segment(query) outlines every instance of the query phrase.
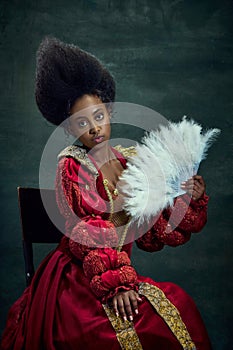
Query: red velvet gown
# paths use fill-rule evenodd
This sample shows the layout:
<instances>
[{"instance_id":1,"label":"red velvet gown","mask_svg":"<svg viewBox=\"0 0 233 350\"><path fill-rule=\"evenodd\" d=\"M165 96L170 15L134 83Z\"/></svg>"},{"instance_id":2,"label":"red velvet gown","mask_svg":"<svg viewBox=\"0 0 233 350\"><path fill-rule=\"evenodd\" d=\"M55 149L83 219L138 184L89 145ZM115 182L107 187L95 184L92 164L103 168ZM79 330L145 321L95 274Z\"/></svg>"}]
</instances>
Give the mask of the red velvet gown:
<instances>
[{"instance_id":1,"label":"red velvet gown","mask_svg":"<svg viewBox=\"0 0 233 350\"><path fill-rule=\"evenodd\" d=\"M118 240L117 232L106 211L108 203L102 176L88 156L79 148L72 146L61 153L57 174L56 185L58 207L66 219L66 233L55 251L51 252L40 265L30 285L10 309L5 330L3 334L1 350L43 350L112 349L177 350L188 349L207 350L211 348L208 336L200 315L192 299L177 285L167 282L156 282L149 278L138 275L130 263L132 243L123 246L120 252L113 248L113 242ZM187 195L178 197L175 209L179 226L167 233L166 229L171 209L164 210L152 228L135 241L139 248L152 252L162 249L164 245L177 246L189 240L191 233L200 231L205 224L208 197L204 195L200 200L189 202ZM109 305L112 297L120 290L129 290L132 289L138 291L142 299L138 306L139 314L134 316L133 322L128 321L124 322L120 317L116 317ZM117 151L113 150L124 167L126 167L126 158Z\"/></svg>"}]
</instances>

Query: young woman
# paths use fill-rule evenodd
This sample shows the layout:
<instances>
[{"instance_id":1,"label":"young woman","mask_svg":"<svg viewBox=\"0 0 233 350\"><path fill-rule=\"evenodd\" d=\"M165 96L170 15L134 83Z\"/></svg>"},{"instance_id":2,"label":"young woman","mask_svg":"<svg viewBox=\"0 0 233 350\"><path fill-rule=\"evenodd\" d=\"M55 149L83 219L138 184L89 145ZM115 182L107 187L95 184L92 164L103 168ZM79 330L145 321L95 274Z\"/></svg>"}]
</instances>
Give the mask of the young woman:
<instances>
[{"instance_id":1,"label":"young woman","mask_svg":"<svg viewBox=\"0 0 233 350\"><path fill-rule=\"evenodd\" d=\"M1 349L27 350L56 349L145 349L172 350L191 349L206 350L210 349L210 342L200 315L193 301L181 288L171 283L160 283L137 274L130 261L132 243L124 244L126 235L133 237L139 228L128 225L130 219L122 209L122 195L116 190L119 177L127 166L127 156L133 154L134 149L116 149L110 146L109 142L111 131L111 104L115 97L115 85L112 77L96 58L74 46L65 44L54 38L45 38L39 47L37 60L36 97L38 106L44 117L56 125L65 121L66 129L82 143L81 147L73 145L60 152L56 181L57 204L66 221L66 232L56 250L48 255L41 264L34 277L31 284L20 298L11 308L2 340ZM177 227L167 227L171 209L164 210L154 224L136 240L138 247L151 252L160 250L166 245L177 246L188 241L192 232L199 232L205 224L208 198L205 192L205 183L201 176L196 175L181 186L188 192L176 199L177 214L186 212Z\"/></svg>"}]
</instances>

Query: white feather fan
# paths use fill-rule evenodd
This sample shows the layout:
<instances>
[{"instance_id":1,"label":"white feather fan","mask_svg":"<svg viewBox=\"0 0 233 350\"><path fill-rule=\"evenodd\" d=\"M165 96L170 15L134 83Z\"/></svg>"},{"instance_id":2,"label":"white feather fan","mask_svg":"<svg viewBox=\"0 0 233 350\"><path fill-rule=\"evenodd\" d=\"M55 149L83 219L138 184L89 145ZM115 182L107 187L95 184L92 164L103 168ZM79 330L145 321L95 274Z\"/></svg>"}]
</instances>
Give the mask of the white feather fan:
<instances>
[{"instance_id":1,"label":"white feather fan","mask_svg":"<svg viewBox=\"0 0 233 350\"><path fill-rule=\"evenodd\" d=\"M175 197L185 192L180 189L181 182L187 180L197 172L200 163L207 155L207 150L220 132L220 129L212 129L202 134L202 127L192 120L188 120L184 117L180 123L169 122L167 126L160 126L158 130L154 130L150 132L142 139L142 143L136 145L136 149L137 155L129 159L127 168L122 174L120 181L120 187L125 196L124 208L128 214L130 214L133 220L138 220L139 224L153 217L165 208L172 205Z\"/></svg>"}]
</instances>

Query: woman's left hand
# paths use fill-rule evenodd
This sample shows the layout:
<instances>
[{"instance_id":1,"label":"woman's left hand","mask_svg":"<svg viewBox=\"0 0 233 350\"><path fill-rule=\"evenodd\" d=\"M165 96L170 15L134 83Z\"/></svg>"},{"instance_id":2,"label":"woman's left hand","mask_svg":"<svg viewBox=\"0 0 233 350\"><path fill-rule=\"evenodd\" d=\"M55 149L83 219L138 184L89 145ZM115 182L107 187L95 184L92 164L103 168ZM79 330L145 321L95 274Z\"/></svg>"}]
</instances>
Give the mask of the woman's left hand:
<instances>
[{"instance_id":1,"label":"woman's left hand","mask_svg":"<svg viewBox=\"0 0 233 350\"><path fill-rule=\"evenodd\" d=\"M201 175L195 175L186 181L181 183L181 189L185 191L191 196L193 200L197 200L201 198L203 196L206 187L205 182Z\"/></svg>"},{"instance_id":2,"label":"woman's left hand","mask_svg":"<svg viewBox=\"0 0 233 350\"><path fill-rule=\"evenodd\" d=\"M130 291L123 291L116 294L113 298L112 305L115 312L116 316L120 315L123 319L125 322L128 318L130 322L131 321L133 320L133 313L138 314L138 302L141 302L142 300L139 296L139 294L133 290L128 290Z\"/></svg>"}]
</instances>

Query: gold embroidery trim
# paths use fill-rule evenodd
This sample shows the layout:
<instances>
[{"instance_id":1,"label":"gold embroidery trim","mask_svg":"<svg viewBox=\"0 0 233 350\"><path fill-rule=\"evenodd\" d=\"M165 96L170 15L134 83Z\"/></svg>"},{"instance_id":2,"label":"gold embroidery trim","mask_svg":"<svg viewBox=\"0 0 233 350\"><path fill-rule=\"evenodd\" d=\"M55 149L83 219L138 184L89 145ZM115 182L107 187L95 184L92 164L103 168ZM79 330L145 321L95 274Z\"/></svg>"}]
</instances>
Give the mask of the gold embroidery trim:
<instances>
[{"instance_id":1,"label":"gold embroidery trim","mask_svg":"<svg viewBox=\"0 0 233 350\"><path fill-rule=\"evenodd\" d=\"M110 211L109 220L114 223L113 218L113 214L116 219L116 217L114 211L114 205L112 195L108 187L108 180L106 179L103 180L103 185L105 189L107 195L110 203ZM127 234L130 223L130 217L128 217L128 219L125 225L124 224L124 229L121 236L119 243L116 249L119 253L120 252L124 244Z\"/></svg>"},{"instance_id":2,"label":"gold embroidery trim","mask_svg":"<svg viewBox=\"0 0 233 350\"><path fill-rule=\"evenodd\" d=\"M98 171L92 162L89 158L87 154L87 151L84 149L75 145L72 145L67 147L60 152L58 156L58 160L64 157L71 157L77 160L83 165L87 167L90 171L92 173L97 177L99 175L98 172Z\"/></svg>"},{"instance_id":3,"label":"gold embroidery trim","mask_svg":"<svg viewBox=\"0 0 233 350\"><path fill-rule=\"evenodd\" d=\"M191 338L178 310L167 298L162 290L155 286L148 283L139 283L139 294L144 295L155 309L160 316L161 316L173 333L182 346L184 350L196 350L195 344L193 343Z\"/></svg>"},{"instance_id":4,"label":"gold embroidery trim","mask_svg":"<svg viewBox=\"0 0 233 350\"><path fill-rule=\"evenodd\" d=\"M139 339L134 327L133 322L128 321L128 320L124 321L119 317L116 316L112 308L105 304L102 304L103 307L116 333L116 336L120 345L123 350L143 350L142 346Z\"/></svg>"},{"instance_id":5,"label":"gold embroidery trim","mask_svg":"<svg viewBox=\"0 0 233 350\"><path fill-rule=\"evenodd\" d=\"M116 145L115 147L114 145L114 149L115 149L119 152L126 158L128 158L132 156L135 156L137 153L135 146L126 147L126 148L120 145Z\"/></svg>"},{"instance_id":6,"label":"gold embroidery trim","mask_svg":"<svg viewBox=\"0 0 233 350\"><path fill-rule=\"evenodd\" d=\"M97 170L95 166L90 159L87 154L87 151L83 148L76 145L70 145L61 151L58 156L58 160L59 160L64 157L71 157L79 161L81 164L86 166L96 177L99 175ZM134 146L129 147L125 148L120 145L113 147L119 152L126 158L136 155L136 150Z\"/></svg>"}]
</instances>

